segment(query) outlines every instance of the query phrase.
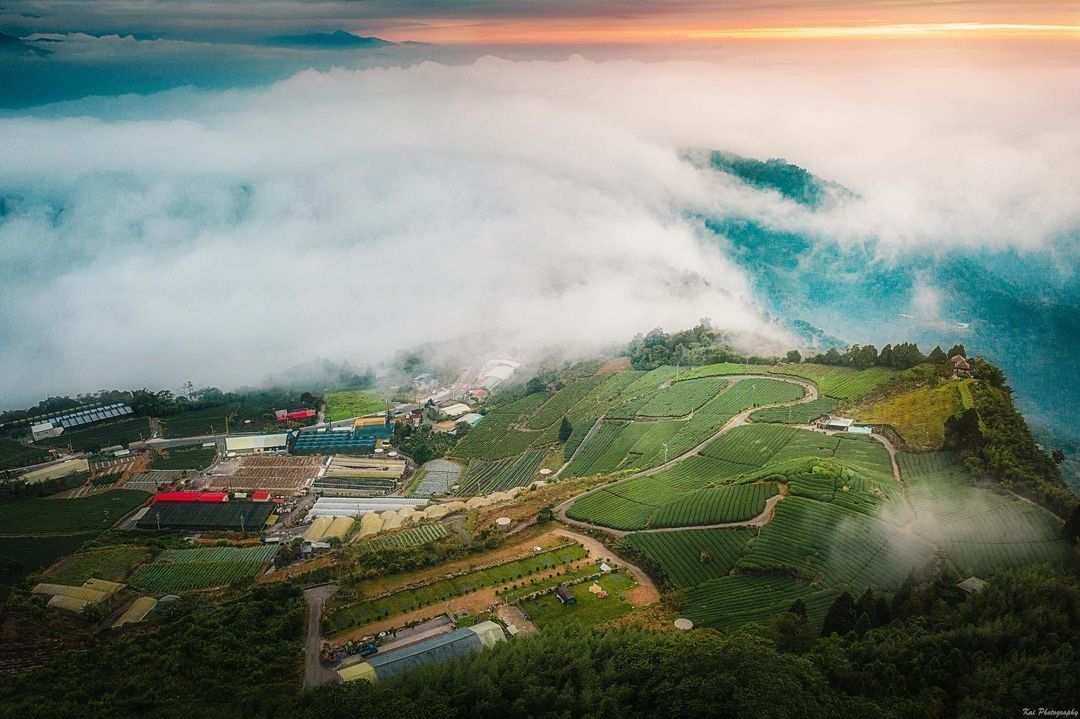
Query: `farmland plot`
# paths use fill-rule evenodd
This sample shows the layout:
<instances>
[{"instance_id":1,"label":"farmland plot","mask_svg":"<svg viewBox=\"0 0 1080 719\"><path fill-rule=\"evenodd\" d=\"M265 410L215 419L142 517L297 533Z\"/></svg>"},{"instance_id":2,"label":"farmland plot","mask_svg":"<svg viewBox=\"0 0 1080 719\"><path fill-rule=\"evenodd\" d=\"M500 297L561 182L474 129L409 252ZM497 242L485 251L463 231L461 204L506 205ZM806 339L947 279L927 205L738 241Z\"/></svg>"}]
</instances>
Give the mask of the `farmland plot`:
<instances>
[{"instance_id":1,"label":"farmland plot","mask_svg":"<svg viewBox=\"0 0 1080 719\"><path fill-rule=\"evenodd\" d=\"M862 370L852 368L812 364L808 363L793 364L783 363L775 365L745 365L730 363L723 363L715 365L708 365L691 370L684 375L685 379L704 377L745 374L786 375L807 379L817 385L820 394L837 399L857 399L872 393L898 374L897 370L881 367L874 367Z\"/></svg>"},{"instance_id":2,"label":"farmland plot","mask_svg":"<svg viewBox=\"0 0 1080 719\"><path fill-rule=\"evenodd\" d=\"M629 543L650 557L662 568L672 583L680 587L691 587L707 580L727 575L735 565L738 559L747 549L747 544L754 536L754 530L747 528L730 528L726 529L705 529L674 532L636 533L628 536Z\"/></svg>"},{"instance_id":3,"label":"farmland plot","mask_svg":"<svg viewBox=\"0 0 1080 719\"><path fill-rule=\"evenodd\" d=\"M419 546L439 540L449 535L449 531L446 526L440 523L425 523L418 526L404 529L385 536L375 537L358 542L355 546L356 552L361 554L393 549L404 549Z\"/></svg>"},{"instance_id":4,"label":"farmland plot","mask_svg":"<svg viewBox=\"0 0 1080 719\"><path fill-rule=\"evenodd\" d=\"M801 431L785 425L748 425L734 428L705 447L702 451L702 455L753 468L762 467L793 438Z\"/></svg>"},{"instance_id":5,"label":"farmland plot","mask_svg":"<svg viewBox=\"0 0 1080 719\"><path fill-rule=\"evenodd\" d=\"M934 387L922 387L906 392L860 407L856 415L865 423L890 425L901 435L908 446L914 449L938 449L944 444L944 421L963 410L960 388L972 380L966 380L959 382L946 382Z\"/></svg>"},{"instance_id":6,"label":"farmland plot","mask_svg":"<svg viewBox=\"0 0 1080 719\"><path fill-rule=\"evenodd\" d=\"M732 628L751 622L766 622L775 615L788 610L796 599L802 599L807 608L808 621L813 629L818 629L829 606L842 591L841 587L816 588L808 583L795 580L790 575L779 573L739 574L712 579L686 590L686 598L689 605L686 615L698 625L726 629Z\"/></svg>"},{"instance_id":7,"label":"farmland plot","mask_svg":"<svg viewBox=\"0 0 1080 719\"><path fill-rule=\"evenodd\" d=\"M491 411L456 444L453 450L453 456L465 459L491 459L509 456L523 452L535 437L535 433L531 432L516 431L512 428L540 407L547 398L543 393L534 393ZM507 440L507 434L515 435Z\"/></svg>"},{"instance_id":8,"label":"farmland plot","mask_svg":"<svg viewBox=\"0 0 1080 719\"><path fill-rule=\"evenodd\" d=\"M150 556L146 547L117 546L91 550L74 554L51 568L43 575L48 582L76 586L81 585L88 579L93 578L111 581L121 581L132 567Z\"/></svg>"}]
</instances>

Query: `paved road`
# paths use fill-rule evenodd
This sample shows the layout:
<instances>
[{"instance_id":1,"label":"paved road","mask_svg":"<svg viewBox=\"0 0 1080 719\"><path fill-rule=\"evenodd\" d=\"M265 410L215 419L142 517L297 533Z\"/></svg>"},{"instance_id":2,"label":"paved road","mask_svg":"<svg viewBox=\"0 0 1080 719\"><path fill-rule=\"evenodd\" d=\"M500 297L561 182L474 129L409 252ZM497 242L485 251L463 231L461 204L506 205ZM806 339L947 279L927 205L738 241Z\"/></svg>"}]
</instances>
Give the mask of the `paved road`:
<instances>
[{"instance_id":1,"label":"paved road","mask_svg":"<svg viewBox=\"0 0 1080 719\"><path fill-rule=\"evenodd\" d=\"M310 688L338 680L336 673L325 668L320 661L321 639L320 634L322 613L326 599L338 591L339 586L330 584L313 587L304 591L304 598L308 605L308 621L305 648L305 667L304 688Z\"/></svg>"},{"instance_id":2,"label":"paved road","mask_svg":"<svg viewBox=\"0 0 1080 719\"><path fill-rule=\"evenodd\" d=\"M816 387L808 381L786 376L772 375L735 375L724 377L733 384L742 380L753 380L768 379L788 382L803 387L806 393L803 398L792 402L779 403L749 408L731 418L725 425L698 445L660 465L636 473L619 480L592 488L568 499L554 508L555 514L566 524L583 528L601 529L617 536L624 536L627 532L607 528L571 519L565 514L573 503L584 496L635 478L655 474L671 467L689 457L696 455L709 444L719 437L737 427L747 424L749 416L755 411L769 407L781 407L810 402L818 398ZM772 509L782 495L777 495L766 503L765 512L746 522L730 523L705 527L693 527L697 529L714 527L749 526L760 526L771 518Z\"/></svg>"}]
</instances>

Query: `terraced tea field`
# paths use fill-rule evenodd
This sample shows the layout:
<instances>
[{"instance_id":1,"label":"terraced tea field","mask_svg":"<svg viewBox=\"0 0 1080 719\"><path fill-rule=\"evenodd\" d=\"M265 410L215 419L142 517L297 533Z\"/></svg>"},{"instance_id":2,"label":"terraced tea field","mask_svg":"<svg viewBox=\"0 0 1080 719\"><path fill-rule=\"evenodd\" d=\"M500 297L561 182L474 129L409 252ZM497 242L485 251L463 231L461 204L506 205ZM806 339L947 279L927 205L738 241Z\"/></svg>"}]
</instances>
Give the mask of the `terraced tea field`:
<instances>
[{"instance_id":1,"label":"terraced tea field","mask_svg":"<svg viewBox=\"0 0 1080 719\"><path fill-rule=\"evenodd\" d=\"M1073 560L1061 534L1060 524L1048 511L1013 497L969 484L962 466L953 454L939 453L920 455L900 453L897 459L907 486L908 497L917 512L917 532L940 545L964 573L980 575L1040 562L1063 565Z\"/></svg>"},{"instance_id":2,"label":"terraced tea field","mask_svg":"<svg viewBox=\"0 0 1080 719\"><path fill-rule=\"evenodd\" d=\"M535 480L545 453L541 450L534 450L515 457L499 460L489 461L473 460L469 465L461 482L457 495L483 495L525 485Z\"/></svg>"},{"instance_id":3,"label":"terraced tea field","mask_svg":"<svg viewBox=\"0 0 1080 719\"><path fill-rule=\"evenodd\" d=\"M808 424L822 417L832 414L835 410L838 404L834 398L822 397L808 402L786 406L765 408L753 412L750 416L751 422L766 423L793 424Z\"/></svg>"},{"instance_id":4,"label":"terraced tea field","mask_svg":"<svg viewBox=\"0 0 1080 719\"><path fill-rule=\"evenodd\" d=\"M767 499L778 493L776 484L763 484L739 485L704 489L663 505L652 515L649 524L654 528L697 526L746 521L759 515L764 511Z\"/></svg>"},{"instance_id":5,"label":"terraced tea field","mask_svg":"<svg viewBox=\"0 0 1080 719\"><path fill-rule=\"evenodd\" d=\"M795 376L812 381L818 388L820 395L842 400L853 400L871 394L897 375L898 371L890 368L874 367L862 370L851 368L804 363L796 364L783 363L775 365L745 365L730 363L703 366L687 372L682 376L686 379L717 376L748 374L767 374Z\"/></svg>"},{"instance_id":6,"label":"terraced tea field","mask_svg":"<svg viewBox=\"0 0 1080 719\"><path fill-rule=\"evenodd\" d=\"M634 547L643 552L658 563L672 583L679 587L691 587L708 580L728 575L739 559L747 550L748 543L756 534L750 528L730 528L726 529L704 529L670 532L647 532L628 535L627 539Z\"/></svg>"}]
</instances>

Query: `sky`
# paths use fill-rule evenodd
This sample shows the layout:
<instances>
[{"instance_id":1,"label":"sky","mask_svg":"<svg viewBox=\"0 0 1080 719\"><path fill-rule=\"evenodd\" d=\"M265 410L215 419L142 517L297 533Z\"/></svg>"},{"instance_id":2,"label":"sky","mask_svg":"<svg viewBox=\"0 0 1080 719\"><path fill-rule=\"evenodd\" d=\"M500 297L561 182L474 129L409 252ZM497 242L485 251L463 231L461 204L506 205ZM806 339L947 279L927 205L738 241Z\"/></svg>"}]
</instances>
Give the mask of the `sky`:
<instances>
[{"instance_id":1,"label":"sky","mask_svg":"<svg viewBox=\"0 0 1080 719\"><path fill-rule=\"evenodd\" d=\"M410 40L443 44L550 43L683 43L735 38L838 37L852 34L885 37L921 35L1075 36L1080 17L1076 4L1065 0L874 0L866 3L847 0L801 0L795 3L772 0L501 0L268 0L172 0L168 2L148 0L10 0L0 12L0 23L25 34L35 31L78 31L96 34L147 34L155 37L236 38L291 31L298 27L314 30L341 29L398 41Z\"/></svg>"},{"instance_id":2,"label":"sky","mask_svg":"<svg viewBox=\"0 0 1080 719\"><path fill-rule=\"evenodd\" d=\"M788 326L765 310L751 277L700 219L736 215L838 246L872 246L881 262L902 262L914 253L1008 251L1055 266L1065 279L1074 276L1080 213L1080 83L1075 41L1055 36L973 40L935 37L913 46L845 38L747 40L659 49L652 44L503 44L491 27L614 27L627 18L671 17L691 26L705 9L701 4L421 3L6 3L0 29L25 40L0 62L0 154L0 407L108 387L249 384L320 356L364 367L425 343L454 343L476 353L528 354L557 348L573 357L616 345L655 326L678 330L707 317L749 349L778 352L796 341ZM686 158L696 148L788 159L851 190L851 200L817 212L703 169ZM484 26L490 45L406 46L346 51L285 48L255 39L346 26L360 33L433 39L449 18ZM696 27L764 27L864 21L865 5L808 3L789 13L767 3L717 4ZM969 22L1067 23L1071 12L1060 3L959 3ZM923 6L927 21L951 21L957 4L879 3L873 16L899 23ZM943 301L933 286L920 285L903 311L931 315ZM871 330L850 340L883 342Z\"/></svg>"}]
</instances>

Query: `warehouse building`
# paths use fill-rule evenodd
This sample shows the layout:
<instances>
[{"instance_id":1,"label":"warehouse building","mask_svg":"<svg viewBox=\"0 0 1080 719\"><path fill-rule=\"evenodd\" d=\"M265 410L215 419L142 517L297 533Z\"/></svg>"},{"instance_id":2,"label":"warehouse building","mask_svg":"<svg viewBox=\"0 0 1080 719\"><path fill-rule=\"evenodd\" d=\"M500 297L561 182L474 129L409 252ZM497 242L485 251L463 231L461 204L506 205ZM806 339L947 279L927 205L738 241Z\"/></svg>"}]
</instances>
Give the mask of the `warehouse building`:
<instances>
[{"instance_id":1,"label":"warehouse building","mask_svg":"<svg viewBox=\"0 0 1080 719\"><path fill-rule=\"evenodd\" d=\"M275 434L232 436L225 438L226 452L234 452L238 454L244 454L268 452L286 452L289 437L288 433Z\"/></svg>"},{"instance_id":2,"label":"warehouse building","mask_svg":"<svg viewBox=\"0 0 1080 719\"><path fill-rule=\"evenodd\" d=\"M479 652L505 640L505 635L501 625L489 620L470 627L460 628L388 653L375 655L364 662L339 669L338 673L343 681L365 679L371 682L384 680L415 668L456 658Z\"/></svg>"},{"instance_id":3,"label":"warehouse building","mask_svg":"<svg viewBox=\"0 0 1080 719\"><path fill-rule=\"evenodd\" d=\"M319 430L299 433L291 449L294 454L335 454L344 453L363 454L373 452L383 441L391 439L393 435L392 425L385 424L385 420L380 424L355 427L351 430L337 431L327 431Z\"/></svg>"}]
</instances>

